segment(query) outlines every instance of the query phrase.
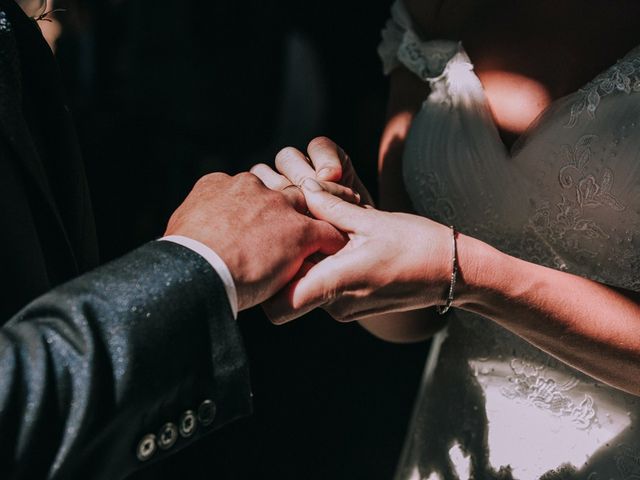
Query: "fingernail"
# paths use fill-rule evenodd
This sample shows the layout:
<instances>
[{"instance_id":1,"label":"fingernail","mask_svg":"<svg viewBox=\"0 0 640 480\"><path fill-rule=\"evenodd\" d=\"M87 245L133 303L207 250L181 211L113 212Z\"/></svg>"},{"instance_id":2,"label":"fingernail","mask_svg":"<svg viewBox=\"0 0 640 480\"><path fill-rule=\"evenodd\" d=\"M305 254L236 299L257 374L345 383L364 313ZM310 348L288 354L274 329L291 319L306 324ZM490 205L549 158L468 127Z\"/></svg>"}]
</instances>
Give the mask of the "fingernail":
<instances>
[{"instance_id":1,"label":"fingernail","mask_svg":"<svg viewBox=\"0 0 640 480\"><path fill-rule=\"evenodd\" d=\"M317 177L323 179L331 178L333 171L332 169L328 168L323 168L317 173Z\"/></svg>"},{"instance_id":2,"label":"fingernail","mask_svg":"<svg viewBox=\"0 0 640 480\"><path fill-rule=\"evenodd\" d=\"M361 200L361 197L359 193L358 192L354 192L354 195L357 203L359 204Z\"/></svg>"},{"instance_id":3,"label":"fingernail","mask_svg":"<svg viewBox=\"0 0 640 480\"><path fill-rule=\"evenodd\" d=\"M311 178L307 178L301 183L302 188L311 192L320 192L324 190L320 184L318 182Z\"/></svg>"}]
</instances>

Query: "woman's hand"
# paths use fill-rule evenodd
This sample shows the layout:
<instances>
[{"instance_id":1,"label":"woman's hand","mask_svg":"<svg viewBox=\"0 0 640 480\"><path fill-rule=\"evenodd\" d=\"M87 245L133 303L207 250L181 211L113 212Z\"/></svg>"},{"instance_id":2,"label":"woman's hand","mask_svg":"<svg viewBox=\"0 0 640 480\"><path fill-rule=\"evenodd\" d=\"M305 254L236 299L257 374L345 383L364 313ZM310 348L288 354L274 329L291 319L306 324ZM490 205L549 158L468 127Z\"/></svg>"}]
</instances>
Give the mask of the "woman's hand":
<instances>
[{"instance_id":1,"label":"woman's hand","mask_svg":"<svg viewBox=\"0 0 640 480\"><path fill-rule=\"evenodd\" d=\"M636 297L590 280L508 256L471 237L459 234L457 243L458 269L454 306L488 318L566 363L603 382L636 395L640 395L637 379L640 375L640 339L637 334L640 323L640 305ZM312 179L306 179L302 186L311 213L317 218L328 222L348 235L349 241L341 250L317 263L308 262L290 284L262 306L274 323L285 323L317 307L322 307L338 320L348 321L391 312L399 312L443 304L448 292L451 272L451 234L449 228L419 216L384 212L347 203L327 193Z\"/></svg>"},{"instance_id":2,"label":"woman's hand","mask_svg":"<svg viewBox=\"0 0 640 480\"><path fill-rule=\"evenodd\" d=\"M295 185L300 185L307 178L316 178L328 193L336 194L333 185L339 184L358 195L360 205L373 206L374 202L370 194L357 175L349 157L341 147L327 137L317 137L310 142L307 148L308 157L295 148L287 147L278 153L275 161L277 170ZM349 201L350 199L338 194L342 198Z\"/></svg>"},{"instance_id":3,"label":"woman's hand","mask_svg":"<svg viewBox=\"0 0 640 480\"><path fill-rule=\"evenodd\" d=\"M305 198L300 189L301 183L308 177L316 178L324 190L335 196L350 203L368 205L373 203L370 195L357 176L349 159L342 149L326 137L318 137L310 142L308 148L309 158L293 147L286 147L277 154L275 162L280 175L266 164L259 164L252 167L251 172L259 178L270 189L280 191L288 198L290 203L300 212L306 212L307 208Z\"/></svg>"},{"instance_id":4,"label":"woman's hand","mask_svg":"<svg viewBox=\"0 0 640 480\"><path fill-rule=\"evenodd\" d=\"M302 179L302 186L310 212L318 219L326 221L347 234L349 238L347 245L336 254L326 258L315 264L308 263L293 282L275 297L264 304L265 310L274 323L284 323L300 316L317 307L322 307L339 321L349 321L384 313L411 310L443 303L449 284L451 272L451 234L449 228L418 216L384 212L347 203L328 193L313 178Z\"/></svg>"},{"instance_id":5,"label":"woman's hand","mask_svg":"<svg viewBox=\"0 0 640 480\"><path fill-rule=\"evenodd\" d=\"M361 197L360 204L366 207L373 205L373 200L357 175L349 158L342 149L327 137L318 137L310 142L308 149L308 159L303 153L291 148L285 149L278 154L276 164L279 171L288 177L284 180L299 184L306 178L316 178L329 193L333 193L329 187L336 184L331 182L327 183L325 179L333 180L354 189ZM410 95L401 94L395 104L399 109L386 130L382 140L380 168L382 174L380 180L381 201L384 208L396 211L411 211L411 206L402 181L400 161L403 140L413 115L407 113L414 102L418 105L417 98L422 96L410 89ZM433 309L429 311L421 310L403 311L414 307L404 304L397 309L404 310L360 319L360 325L377 337L388 341L402 343L419 341L429 338L444 325L442 317L438 317ZM270 303L266 308L274 321L282 323L301 315L314 307L310 304L305 306L295 313L285 298ZM321 305L336 318L343 318L340 308L347 307L349 302L343 301L335 305L331 302ZM408 73L398 71L393 73L401 86L406 86L403 80L412 81ZM270 173L262 167L253 173L261 177L274 178L275 172ZM308 260L296 279L299 279L316 264ZM388 311L383 309L375 311Z\"/></svg>"}]
</instances>

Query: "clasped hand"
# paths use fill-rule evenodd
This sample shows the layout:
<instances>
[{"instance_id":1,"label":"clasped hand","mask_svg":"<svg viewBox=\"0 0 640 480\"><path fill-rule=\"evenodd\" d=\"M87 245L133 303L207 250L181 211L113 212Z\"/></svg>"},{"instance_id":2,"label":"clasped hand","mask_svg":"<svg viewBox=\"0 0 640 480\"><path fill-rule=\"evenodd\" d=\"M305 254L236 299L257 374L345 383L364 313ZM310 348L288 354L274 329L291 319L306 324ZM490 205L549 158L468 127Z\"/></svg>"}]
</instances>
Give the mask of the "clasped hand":
<instances>
[{"instance_id":1,"label":"clasped hand","mask_svg":"<svg viewBox=\"0 0 640 480\"><path fill-rule=\"evenodd\" d=\"M442 303L448 287L451 269L451 246L448 228L424 218L406 214L383 212L375 209L370 195L358 177L347 155L330 139L318 138L310 143L307 156L292 148L285 148L276 158L277 172L265 165L258 165L249 172L232 177L222 173L209 174L198 181L191 192L169 221L165 235L181 235L203 243L220 256L232 275L237 293L239 311L262 303L273 323L284 323L300 316L317 307L322 307L338 320L348 321L388 312L411 310Z\"/></svg>"},{"instance_id":2,"label":"clasped hand","mask_svg":"<svg viewBox=\"0 0 640 480\"><path fill-rule=\"evenodd\" d=\"M269 188L286 192L300 211L307 207L310 215L333 226L346 236L346 244L335 253L320 257L316 255L306 259L292 280L274 296L263 304L266 313L274 323L285 323L321 306L339 321L350 321L384 313L411 310L441 304L449 285L451 270L451 245L449 228L419 216L379 211L374 208L372 198L358 177L348 157L340 147L327 138L321 137L309 143L307 155L291 147L282 150L276 157L277 172L262 163L251 170Z\"/></svg>"}]
</instances>

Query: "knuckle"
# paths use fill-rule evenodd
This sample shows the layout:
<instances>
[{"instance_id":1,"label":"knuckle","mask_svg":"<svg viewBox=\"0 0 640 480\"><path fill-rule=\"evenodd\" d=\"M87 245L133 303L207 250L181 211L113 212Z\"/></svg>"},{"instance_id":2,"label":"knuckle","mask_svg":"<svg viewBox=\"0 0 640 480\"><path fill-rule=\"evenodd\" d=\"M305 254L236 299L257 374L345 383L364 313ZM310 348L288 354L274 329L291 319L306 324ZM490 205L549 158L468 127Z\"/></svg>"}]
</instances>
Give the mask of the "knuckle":
<instances>
[{"instance_id":1,"label":"knuckle","mask_svg":"<svg viewBox=\"0 0 640 480\"><path fill-rule=\"evenodd\" d=\"M252 173L248 172L242 172L238 174L235 177L239 182L250 185L262 185L262 183L258 177Z\"/></svg>"},{"instance_id":2,"label":"knuckle","mask_svg":"<svg viewBox=\"0 0 640 480\"><path fill-rule=\"evenodd\" d=\"M203 176L199 178L196 182L196 186L203 187L207 187L212 184L217 183L230 178L227 174L220 172L213 172L215 173L210 173Z\"/></svg>"}]
</instances>

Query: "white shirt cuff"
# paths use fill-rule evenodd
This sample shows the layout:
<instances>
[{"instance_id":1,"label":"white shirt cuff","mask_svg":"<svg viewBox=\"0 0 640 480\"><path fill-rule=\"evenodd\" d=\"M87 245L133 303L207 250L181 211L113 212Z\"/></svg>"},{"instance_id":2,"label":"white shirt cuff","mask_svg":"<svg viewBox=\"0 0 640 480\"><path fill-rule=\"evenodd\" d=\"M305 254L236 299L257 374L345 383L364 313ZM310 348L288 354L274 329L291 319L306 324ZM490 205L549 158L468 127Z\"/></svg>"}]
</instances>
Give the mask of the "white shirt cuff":
<instances>
[{"instance_id":1,"label":"white shirt cuff","mask_svg":"<svg viewBox=\"0 0 640 480\"><path fill-rule=\"evenodd\" d=\"M217 253L207 246L200 242L184 236L176 235L171 235L158 239L161 241L168 241L179 244L193 251L203 257L212 267L217 273L223 282L228 298L234 318L237 319L238 309L237 290L233 278L229 269L225 263Z\"/></svg>"}]
</instances>

